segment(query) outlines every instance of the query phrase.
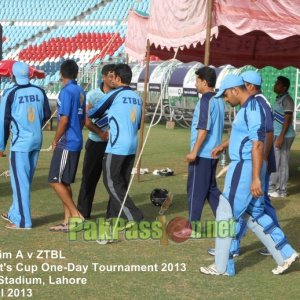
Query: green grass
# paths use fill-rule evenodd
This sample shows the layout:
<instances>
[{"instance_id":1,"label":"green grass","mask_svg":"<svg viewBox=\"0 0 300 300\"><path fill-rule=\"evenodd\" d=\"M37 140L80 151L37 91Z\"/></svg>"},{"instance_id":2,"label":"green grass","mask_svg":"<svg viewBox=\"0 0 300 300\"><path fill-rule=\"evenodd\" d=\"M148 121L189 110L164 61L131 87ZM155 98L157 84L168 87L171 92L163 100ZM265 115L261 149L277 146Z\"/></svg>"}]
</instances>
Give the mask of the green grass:
<instances>
[{"instance_id":1,"label":"green grass","mask_svg":"<svg viewBox=\"0 0 300 300\"><path fill-rule=\"evenodd\" d=\"M66 234L48 232L49 227L62 221L63 215L61 202L47 184L47 178L51 156L51 152L41 152L32 187L32 213L34 229L27 231L14 231L3 228L6 222L2 221L2 229L0 233L1 251L15 254L19 250L25 252L35 252L39 249L52 249L61 250L66 259L62 260L49 259L39 260L35 258L13 259L0 259L0 265L4 263L14 266L12 272L0 271L0 275L40 277L47 282L48 276L86 277L88 281L87 285L54 285L32 286L34 299L142 299L259 299L299 299L300 266L298 262L284 276L273 276L271 270L276 266L272 258L259 255L257 251L262 245L250 231L242 242L242 254L236 261L237 274L234 278L205 276L199 273L199 266L211 264L212 260L207 253L207 248L213 246L214 239L192 240L179 244L170 241L168 246L162 246L157 240L137 241L124 241L115 244L102 246L94 242L84 242L79 234L77 242L69 242ZM167 213L167 219L170 220L176 216L187 216L186 196L187 165L184 159L189 147L189 130L178 128L170 131L163 126L157 126L152 129L142 160L142 167L147 167L150 171L167 167L173 168L176 176L168 177L158 177L151 174L141 175L141 181L134 180L130 193L135 202L143 211L147 220L155 220L159 210L150 203L149 195L153 188L160 187L168 189L174 193L174 203ZM293 246L299 251L300 247L299 233L300 221L299 213L300 209L299 166L300 138L294 142L292 149L289 190L290 196L286 199L277 199L273 201L283 228ZM185 263L187 270L183 272L93 272L91 263L97 263L105 265L125 264L153 265L157 263L160 269L163 263ZM40 270L34 274L15 271L16 263L40 266L45 263L66 265L70 263L90 265L87 274L76 272L44 272ZM93 218L104 216L107 198L107 194L101 181L97 189L93 211ZM7 211L11 201L11 191L9 178L0 177L0 212ZM72 187L75 201L76 201L81 178L82 153L76 180ZM210 208L205 204L202 220L214 219ZM46 131L44 135L44 148L48 147L54 133ZM1 170L8 167L8 160L1 157ZM223 179L218 183L222 190ZM6 287L0 285L0 289ZM11 286L16 288L21 286Z\"/></svg>"}]
</instances>

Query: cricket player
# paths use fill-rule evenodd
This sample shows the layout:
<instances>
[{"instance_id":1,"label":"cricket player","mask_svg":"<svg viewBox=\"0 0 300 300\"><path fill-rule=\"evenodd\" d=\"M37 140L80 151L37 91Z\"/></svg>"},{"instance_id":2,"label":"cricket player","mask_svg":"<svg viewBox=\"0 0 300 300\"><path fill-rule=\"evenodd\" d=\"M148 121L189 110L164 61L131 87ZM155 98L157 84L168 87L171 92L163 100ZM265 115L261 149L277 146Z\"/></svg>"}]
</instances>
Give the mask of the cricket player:
<instances>
[{"instance_id":1,"label":"cricket player","mask_svg":"<svg viewBox=\"0 0 300 300\"><path fill-rule=\"evenodd\" d=\"M265 179L266 165L263 161L264 153L265 131L265 115L262 107L253 95L252 97L244 85L242 77L230 74L226 76L222 83L219 91L215 97L223 97L226 102L233 106L241 105L241 107L232 125L232 129L229 144L229 154L231 161L225 181L224 191L220 198L219 205L217 209L216 218L218 222L223 221L229 221L232 219L236 220L235 234L238 235L240 230L240 225L238 221L241 217L247 220L247 225L258 237L272 255L278 266L271 271L276 275L281 274L288 269L293 262L300 256L290 245L281 229L275 225L271 217L265 213L263 190ZM235 271L233 255L236 251L236 243L232 243L232 238L229 234L227 237L216 237L215 263L207 267L201 267L200 271L205 274L212 275L227 275L231 276L235 275ZM219 147L224 149L225 144Z\"/></svg>"},{"instance_id":2,"label":"cricket player","mask_svg":"<svg viewBox=\"0 0 300 300\"><path fill-rule=\"evenodd\" d=\"M107 144L108 136L108 130L102 130L91 121L86 114L85 125L89 130L88 138L85 145L85 152L82 171L82 179L77 204L77 208L85 219L90 219L91 215L92 206L97 185L102 172L102 162ZM101 69L102 80L98 88L95 89L88 92L86 96L87 99L86 104L86 113L98 103L104 94L108 92L113 88L112 83L114 64L107 64Z\"/></svg>"},{"instance_id":3,"label":"cricket player","mask_svg":"<svg viewBox=\"0 0 300 300\"><path fill-rule=\"evenodd\" d=\"M217 187L216 176L216 170L218 162L218 157L214 158L211 157L211 151L221 143L224 126L224 112L225 108L224 103L221 98L214 98L215 94L214 89L216 81L216 74L214 69L210 67L202 67L195 72L196 76L196 85L197 91L203 95L195 107L191 129L191 143L190 152L186 155L186 159L189 163L188 168L188 173L187 188L189 212L189 223L199 221L201 217L202 212L206 199L207 199L215 216L219 201L219 197L221 193ZM189 225L185 228L173 234L178 237L190 236L192 231Z\"/></svg>"},{"instance_id":4,"label":"cricket player","mask_svg":"<svg viewBox=\"0 0 300 300\"><path fill-rule=\"evenodd\" d=\"M30 203L30 190L33 177L36 167L42 142L42 127L45 121L49 119L51 115L48 99L44 90L37 86L30 84L29 79L29 66L22 62L17 62L13 64L12 72L13 74L13 80L16 84L11 88L5 91L0 108L0 151L4 151L11 132L10 159L10 175L13 194L13 199L12 204L8 212L1 215L3 219L9 221L5 228L14 229L31 229L32 225Z\"/></svg>"},{"instance_id":5,"label":"cricket player","mask_svg":"<svg viewBox=\"0 0 300 300\"><path fill-rule=\"evenodd\" d=\"M49 183L61 200L64 208L64 221L60 224L50 227L49 231L60 231L67 232L74 229L77 226L72 226L69 221L70 218L79 218L83 221L77 225L81 227L85 219L80 213L74 203L72 192L71 185L75 180L78 164L83 143L82 128L84 126L85 118L86 100L84 91L82 87L78 85L76 80L79 68L77 64L74 60L65 60L60 67L61 82L63 86L59 94L57 101L57 119L58 123L56 132L52 144L53 155L50 166L48 180Z\"/></svg>"},{"instance_id":6,"label":"cricket player","mask_svg":"<svg viewBox=\"0 0 300 300\"><path fill-rule=\"evenodd\" d=\"M249 93L255 97L255 98L263 108L265 116L265 129L266 131L264 153L264 159L267 163L267 169L265 178L264 197L265 212L271 217L276 226L280 227L276 213L275 209L272 204L268 194L270 174L276 171L276 166L274 150L273 141L274 135L273 120L273 116L270 103L268 101L261 92L262 79L259 73L250 69L249 71L243 72L241 76ZM240 221L241 225L241 229L239 235L235 237L235 241L237 244L236 251L237 252L233 254L237 256L240 254L240 241L245 234L246 234L247 228L246 222L241 218ZM259 252L263 255L271 255L267 248L262 248ZM209 248L207 252L211 255L215 255L215 248Z\"/></svg>"},{"instance_id":7,"label":"cricket player","mask_svg":"<svg viewBox=\"0 0 300 300\"><path fill-rule=\"evenodd\" d=\"M106 215L107 218L113 218L118 216L123 201L129 184L132 168L134 163L138 140L137 135L141 120L142 108L142 100L129 86L132 76L132 72L130 68L127 64L116 64L114 71L114 85L116 89L103 96L100 101L94 108L90 110L88 114L90 118L100 118L108 109L109 131L109 139L103 160L103 172L104 184L110 197L109 203ZM129 221L141 221L143 218L143 214L135 205L131 198L128 195L122 212L121 217Z\"/></svg>"}]
</instances>

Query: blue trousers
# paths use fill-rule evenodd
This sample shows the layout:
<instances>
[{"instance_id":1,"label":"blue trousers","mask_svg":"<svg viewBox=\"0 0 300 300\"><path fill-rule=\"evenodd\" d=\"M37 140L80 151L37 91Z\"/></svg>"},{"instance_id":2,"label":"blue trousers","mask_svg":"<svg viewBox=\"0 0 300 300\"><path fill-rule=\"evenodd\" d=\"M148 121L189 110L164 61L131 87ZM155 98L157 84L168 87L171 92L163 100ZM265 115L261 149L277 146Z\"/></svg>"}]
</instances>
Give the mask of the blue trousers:
<instances>
[{"instance_id":1,"label":"blue trousers","mask_svg":"<svg viewBox=\"0 0 300 300\"><path fill-rule=\"evenodd\" d=\"M274 207L272 204L270 199L268 195L269 187L270 173L266 172L265 180L264 201L264 210L267 215L270 216L273 221L273 222L277 227L281 228L279 224L276 212ZM240 253L240 244L241 240L246 234L248 230L247 223L246 221L242 216L239 220L239 224L240 228L239 233L232 242L236 243L236 253Z\"/></svg>"},{"instance_id":2,"label":"blue trousers","mask_svg":"<svg viewBox=\"0 0 300 300\"><path fill-rule=\"evenodd\" d=\"M24 228L28 228L32 227L31 215L30 202L30 195L31 185L33 177L36 167L39 155L39 151L37 149L36 151L26 152L20 152L10 151L10 170L11 184L13 195L13 199L12 204L8 212L8 216L11 221L18 227Z\"/></svg>"},{"instance_id":3,"label":"blue trousers","mask_svg":"<svg viewBox=\"0 0 300 300\"><path fill-rule=\"evenodd\" d=\"M245 160L243 161L231 161L225 180L224 195L231 205L232 209L233 218L237 221L242 217L250 216L260 229L261 227L263 232L261 237L258 236L264 244L269 242L269 246L275 248L280 254L282 261L290 257L295 251L288 242L281 228L276 226L270 216L265 213L264 196L262 196L257 199L253 198L251 193L252 175L252 160ZM231 275L235 275L234 262L232 255L233 253L237 252L237 245L234 239L232 240L228 254L221 256L226 258L227 262L227 272ZM265 185L265 179L266 167L264 163L261 171L260 178L263 188ZM235 234L239 236L241 229L240 223L237 222L235 228ZM217 269L219 259L217 251L216 252L216 257ZM219 206L217 210L221 209ZM269 237L271 237L271 243Z\"/></svg>"},{"instance_id":4,"label":"blue trousers","mask_svg":"<svg viewBox=\"0 0 300 300\"><path fill-rule=\"evenodd\" d=\"M219 201L219 197L221 193L217 187L216 176L216 169L218 161L217 159L212 159L197 157L195 162L189 164L188 169L187 192L188 196L189 218L190 221L198 221L200 220L204 204L207 198L210 205L214 215L216 215L216 210L218 206Z\"/></svg>"}]
</instances>

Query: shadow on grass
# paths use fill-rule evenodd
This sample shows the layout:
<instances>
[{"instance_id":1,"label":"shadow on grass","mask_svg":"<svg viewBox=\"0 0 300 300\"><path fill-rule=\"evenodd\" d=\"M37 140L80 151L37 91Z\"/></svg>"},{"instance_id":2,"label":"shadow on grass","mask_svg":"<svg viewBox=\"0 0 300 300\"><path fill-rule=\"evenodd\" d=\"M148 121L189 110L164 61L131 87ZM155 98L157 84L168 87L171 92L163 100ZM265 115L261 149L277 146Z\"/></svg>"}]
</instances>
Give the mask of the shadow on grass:
<instances>
[{"instance_id":1,"label":"shadow on grass","mask_svg":"<svg viewBox=\"0 0 300 300\"><path fill-rule=\"evenodd\" d=\"M271 197L271 201L276 210L277 211L278 211L284 208L290 204L291 200L285 199L272 199Z\"/></svg>"},{"instance_id":2,"label":"shadow on grass","mask_svg":"<svg viewBox=\"0 0 300 300\"><path fill-rule=\"evenodd\" d=\"M159 209L161 208L155 206L151 203L150 198L148 194L141 194L136 196L133 200L134 200L139 209L141 209L144 215L144 219L151 221L155 220L159 215ZM167 216L170 214L177 214L181 215L187 209L186 202L181 199L185 199L186 195L182 194L174 195L173 203L168 210L165 215ZM55 222L62 221L64 216L62 210L60 213L50 214L44 216L38 217L34 217L34 211L33 214L33 221L34 227L38 227ZM96 219L100 217L104 217L106 212L107 200L102 201L93 204L92 213L92 219ZM148 203L137 204L140 202L145 201L146 198ZM60 204L60 200L56 198L57 203ZM75 198L75 202L77 201Z\"/></svg>"},{"instance_id":3,"label":"shadow on grass","mask_svg":"<svg viewBox=\"0 0 300 300\"><path fill-rule=\"evenodd\" d=\"M56 222L63 221L64 217L63 211L60 212L62 213L58 213L44 216L38 217L34 217L34 215L32 219L33 227L39 227L47 224L51 225L49 224Z\"/></svg>"},{"instance_id":4,"label":"shadow on grass","mask_svg":"<svg viewBox=\"0 0 300 300\"><path fill-rule=\"evenodd\" d=\"M10 180L11 179L7 178L6 177L5 182L1 182L0 185L1 197L4 196L4 197L6 196L10 196L12 194Z\"/></svg>"},{"instance_id":5,"label":"shadow on grass","mask_svg":"<svg viewBox=\"0 0 300 300\"><path fill-rule=\"evenodd\" d=\"M48 181L48 175L42 175L40 176L34 176L33 181L31 188L31 192L34 191L42 190L47 189L49 188ZM5 182L1 182L0 185L1 196L11 196L12 194L10 179L8 178L4 180L6 181Z\"/></svg>"},{"instance_id":6,"label":"shadow on grass","mask_svg":"<svg viewBox=\"0 0 300 300\"><path fill-rule=\"evenodd\" d=\"M152 221L156 219L160 208L155 206L151 203L150 196L150 192L148 193L134 194L132 198L137 207L142 210L146 220ZM103 186L101 186L101 193L95 195L92 211L91 219L96 219L100 217L105 217L106 209L108 200L108 196ZM173 203L169 209L166 213L166 215L177 213L181 215L186 212L187 208L186 194L176 194L173 199ZM56 222L63 219L63 212L58 214L49 214L38 218L34 218L34 210L33 212L34 226L42 226L49 223ZM32 191L47 189L52 190L47 183L48 179L47 175L43 175L38 177L34 177L32 188ZM81 180L80 175L76 180L77 189L72 186L73 194L73 199L76 205L79 191L78 190ZM147 179L143 178L143 182L146 179L146 181L167 179L171 180L171 176L167 178L168 177L159 177L150 175ZM62 203L53 191L54 201L57 201L58 206ZM169 184L168 183L164 183L165 186ZM9 181L6 185L10 185ZM11 194L9 190L8 194ZM41 200L45 202L45 199Z\"/></svg>"},{"instance_id":7,"label":"shadow on grass","mask_svg":"<svg viewBox=\"0 0 300 300\"><path fill-rule=\"evenodd\" d=\"M156 219L159 214L160 207L154 206L151 202L149 194L144 193L142 194L136 195L132 198L136 206L143 212L145 220L151 221ZM164 215L175 214L181 214L187 210L187 202L185 201L186 195L184 194L176 194L173 198L173 202L169 209ZM99 215L92 214L92 218L104 217L107 204L107 200L96 203L93 206L92 212L101 211Z\"/></svg>"}]
</instances>

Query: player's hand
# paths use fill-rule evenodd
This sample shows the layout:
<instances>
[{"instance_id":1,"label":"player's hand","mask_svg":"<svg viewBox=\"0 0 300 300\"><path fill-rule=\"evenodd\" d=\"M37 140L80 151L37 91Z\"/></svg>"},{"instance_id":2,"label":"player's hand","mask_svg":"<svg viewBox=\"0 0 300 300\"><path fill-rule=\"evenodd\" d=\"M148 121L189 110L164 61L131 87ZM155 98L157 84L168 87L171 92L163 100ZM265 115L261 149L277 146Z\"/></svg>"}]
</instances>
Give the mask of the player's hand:
<instances>
[{"instance_id":1,"label":"player's hand","mask_svg":"<svg viewBox=\"0 0 300 300\"><path fill-rule=\"evenodd\" d=\"M211 155L211 157L214 159L218 158L219 155L224 151L224 147L220 145L216 147L212 150Z\"/></svg>"},{"instance_id":2,"label":"player's hand","mask_svg":"<svg viewBox=\"0 0 300 300\"><path fill-rule=\"evenodd\" d=\"M275 147L277 148L281 148L281 147L283 143L284 138L282 136L278 136L275 141Z\"/></svg>"},{"instance_id":3,"label":"player's hand","mask_svg":"<svg viewBox=\"0 0 300 300\"><path fill-rule=\"evenodd\" d=\"M263 191L261 187L261 183L260 179L255 179L257 180L253 180L251 186L251 191L252 195L254 198L258 198L263 195Z\"/></svg>"},{"instance_id":4,"label":"player's hand","mask_svg":"<svg viewBox=\"0 0 300 300\"><path fill-rule=\"evenodd\" d=\"M51 150L54 151L57 145L57 144L54 140L51 145Z\"/></svg>"},{"instance_id":5,"label":"player's hand","mask_svg":"<svg viewBox=\"0 0 300 300\"><path fill-rule=\"evenodd\" d=\"M190 163L195 161L197 156L197 152L196 154L192 152L191 152L187 154L186 157L186 161Z\"/></svg>"},{"instance_id":6,"label":"player's hand","mask_svg":"<svg viewBox=\"0 0 300 300\"><path fill-rule=\"evenodd\" d=\"M100 138L104 141L107 141L109 137L109 131L101 131L99 134Z\"/></svg>"}]
</instances>

